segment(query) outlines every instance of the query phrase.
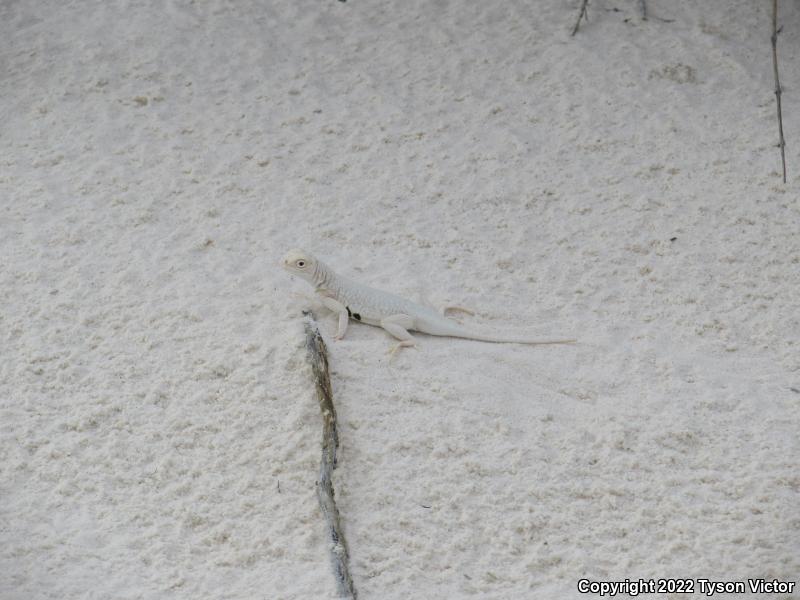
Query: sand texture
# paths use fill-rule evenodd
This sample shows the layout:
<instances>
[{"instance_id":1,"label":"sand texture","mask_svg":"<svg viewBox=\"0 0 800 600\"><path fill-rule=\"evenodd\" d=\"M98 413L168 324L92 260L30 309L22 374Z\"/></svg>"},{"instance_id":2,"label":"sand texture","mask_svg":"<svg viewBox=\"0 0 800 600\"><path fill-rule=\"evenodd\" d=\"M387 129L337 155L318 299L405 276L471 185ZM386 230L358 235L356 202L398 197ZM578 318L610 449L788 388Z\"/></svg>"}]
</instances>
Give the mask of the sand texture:
<instances>
[{"instance_id":1,"label":"sand texture","mask_svg":"<svg viewBox=\"0 0 800 600\"><path fill-rule=\"evenodd\" d=\"M305 248L360 282L434 304L457 303L477 311L458 319L488 332L579 337L575 346L524 347L418 335L421 347L388 359L393 340L381 329L353 323L343 341L334 341L335 318L319 313L329 352L341 443L334 483L360 600L578 598L577 581L657 577L800 578L800 3L781 0L780 53L789 182L781 183L770 42L770 1L649 0L650 21L641 21L635 0L594 0L578 35L570 38L578 0L465 0L87 1L4 0L0 13L0 600L213 599L317 600L337 597L316 490L322 425L304 345L305 284L279 268L288 248Z\"/></svg>"}]
</instances>

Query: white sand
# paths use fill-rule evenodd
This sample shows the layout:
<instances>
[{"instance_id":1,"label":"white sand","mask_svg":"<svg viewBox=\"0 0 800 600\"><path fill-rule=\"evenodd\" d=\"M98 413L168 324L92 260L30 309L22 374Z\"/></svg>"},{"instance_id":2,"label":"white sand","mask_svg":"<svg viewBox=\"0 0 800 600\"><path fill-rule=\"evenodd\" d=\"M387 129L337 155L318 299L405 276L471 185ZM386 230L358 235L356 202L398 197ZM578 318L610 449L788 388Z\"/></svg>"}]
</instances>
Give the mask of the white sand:
<instances>
[{"instance_id":1,"label":"white sand","mask_svg":"<svg viewBox=\"0 0 800 600\"><path fill-rule=\"evenodd\" d=\"M302 246L364 282L400 293L475 307L479 315L465 321L486 329L580 336L576 347L524 347L420 336L421 347L387 363L388 335L355 323L344 341L329 343L343 441L336 484L360 599L574 598L578 578L674 577L799 579L800 573L800 393L800 272L800 4L783 1L780 45L790 183L781 184L771 66L769 1L649 2L650 11L675 22L640 21L634 0L596 0L578 37L569 38L578 1L471 1L77 2L16 1L0 4L0 596L3 600L176 598L317 599L335 596L325 533L314 492L321 425L304 353L298 292L307 288L276 267L285 249Z\"/></svg>"}]
</instances>

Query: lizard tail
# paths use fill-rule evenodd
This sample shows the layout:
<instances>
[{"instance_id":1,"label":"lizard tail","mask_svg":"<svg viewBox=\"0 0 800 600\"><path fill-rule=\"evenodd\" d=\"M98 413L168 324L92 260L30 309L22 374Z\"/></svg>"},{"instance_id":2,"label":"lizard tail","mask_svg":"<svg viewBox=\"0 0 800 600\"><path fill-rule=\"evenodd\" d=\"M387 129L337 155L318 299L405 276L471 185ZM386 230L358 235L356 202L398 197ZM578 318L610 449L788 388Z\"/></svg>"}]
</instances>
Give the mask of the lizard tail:
<instances>
[{"instance_id":1,"label":"lizard tail","mask_svg":"<svg viewBox=\"0 0 800 600\"><path fill-rule=\"evenodd\" d=\"M511 337L490 336L481 334L475 334L470 332L465 335L454 335L454 337L459 337L493 343L509 343L529 345L544 345L567 344L577 343L577 339L530 339Z\"/></svg>"},{"instance_id":2,"label":"lizard tail","mask_svg":"<svg viewBox=\"0 0 800 600\"><path fill-rule=\"evenodd\" d=\"M514 336L502 336L486 334L472 331L463 328L455 323L450 321L442 322L433 322L429 321L421 324L420 331L433 335L462 338L494 343L509 343L531 345L547 345L576 343L578 339L532 339Z\"/></svg>"}]
</instances>

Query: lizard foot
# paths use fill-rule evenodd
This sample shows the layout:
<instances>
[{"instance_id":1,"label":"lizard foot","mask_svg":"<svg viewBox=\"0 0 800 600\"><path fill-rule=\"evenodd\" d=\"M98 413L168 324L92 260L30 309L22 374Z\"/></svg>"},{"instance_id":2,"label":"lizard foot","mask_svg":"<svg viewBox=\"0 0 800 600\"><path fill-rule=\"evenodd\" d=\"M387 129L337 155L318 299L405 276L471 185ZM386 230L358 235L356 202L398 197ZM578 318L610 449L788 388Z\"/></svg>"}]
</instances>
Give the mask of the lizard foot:
<instances>
[{"instance_id":1,"label":"lizard foot","mask_svg":"<svg viewBox=\"0 0 800 600\"><path fill-rule=\"evenodd\" d=\"M298 292L292 292L290 294L293 298L307 302L310 304L319 306L320 305L319 301L315 298L313 298L307 294L302 293Z\"/></svg>"},{"instance_id":2,"label":"lizard foot","mask_svg":"<svg viewBox=\"0 0 800 600\"><path fill-rule=\"evenodd\" d=\"M448 305L448 306L443 307L441 312L443 316L447 316L448 311L455 311L462 312L471 316L475 315L474 311L460 306L452 306Z\"/></svg>"},{"instance_id":3,"label":"lizard foot","mask_svg":"<svg viewBox=\"0 0 800 600\"><path fill-rule=\"evenodd\" d=\"M414 340L403 340L392 347L388 352L390 359L394 357L399 350L404 347L411 347L419 350L419 349Z\"/></svg>"}]
</instances>

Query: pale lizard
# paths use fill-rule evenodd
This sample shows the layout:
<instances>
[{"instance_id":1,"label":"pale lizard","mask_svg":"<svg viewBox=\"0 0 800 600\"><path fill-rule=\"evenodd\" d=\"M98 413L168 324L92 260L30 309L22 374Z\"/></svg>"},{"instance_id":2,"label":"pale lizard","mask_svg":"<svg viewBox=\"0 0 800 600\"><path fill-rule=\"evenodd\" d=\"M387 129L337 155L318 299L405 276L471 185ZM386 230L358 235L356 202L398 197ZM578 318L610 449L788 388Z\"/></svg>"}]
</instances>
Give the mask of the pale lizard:
<instances>
[{"instance_id":1,"label":"pale lizard","mask_svg":"<svg viewBox=\"0 0 800 600\"><path fill-rule=\"evenodd\" d=\"M441 313L430 307L410 301L396 295L359 284L334 272L324 263L308 252L296 249L288 252L283 260L283 267L291 273L297 275L308 282L314 287L324 306L338 315L338 330L334 337L338 340L344 337L350 318L363 323L381 327L400 341L392 350L392 354L402 347L416 346L416 341L408 331L413 330L431 335L463 338L489 342L537 345L575 343L575 339L551 340L533 340L522 338L497 336L474 332L464 328L444 315L447 309L467 310L457 307L448 307Z\"/></svg>"}]
</instances>

